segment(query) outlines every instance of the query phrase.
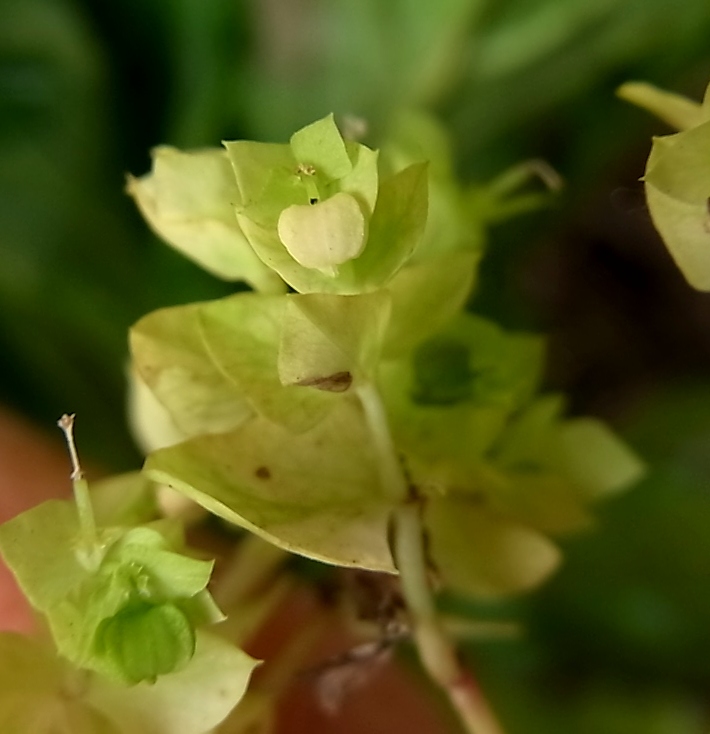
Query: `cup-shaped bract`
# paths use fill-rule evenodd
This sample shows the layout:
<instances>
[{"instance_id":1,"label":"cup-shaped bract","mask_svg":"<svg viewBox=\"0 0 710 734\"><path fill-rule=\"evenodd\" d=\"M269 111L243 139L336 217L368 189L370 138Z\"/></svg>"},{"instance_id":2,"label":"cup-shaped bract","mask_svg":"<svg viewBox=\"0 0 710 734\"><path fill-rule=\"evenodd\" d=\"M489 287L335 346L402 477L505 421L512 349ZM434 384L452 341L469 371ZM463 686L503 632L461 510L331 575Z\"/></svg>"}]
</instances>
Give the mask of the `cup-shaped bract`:
<instances>
[{"instance_id":1,"label":"cup-shaped bract","mask_svg":"<svg viewBox=\"0 0 710 734\"><path fill-rule=\"evenodd\" d=\"M243 232L260 258L297 291L348 294L370 291L382 286L398 270L411 254L422 232L426 216L426 166L414 166L383 182L378 181L377 152L355 142L344 140L331 115L295 132L288 144L281 145L244 141L226 142L225 146L233 166L240 195L237 217Z\"/></svg>"}]
</instances>

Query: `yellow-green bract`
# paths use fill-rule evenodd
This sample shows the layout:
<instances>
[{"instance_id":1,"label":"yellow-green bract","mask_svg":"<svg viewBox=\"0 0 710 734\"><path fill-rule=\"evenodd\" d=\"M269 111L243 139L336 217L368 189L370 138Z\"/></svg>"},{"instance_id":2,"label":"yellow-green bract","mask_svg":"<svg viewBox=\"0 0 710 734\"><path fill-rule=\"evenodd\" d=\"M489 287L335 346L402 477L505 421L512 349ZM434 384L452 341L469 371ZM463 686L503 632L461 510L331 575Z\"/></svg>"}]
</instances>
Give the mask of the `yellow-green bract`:
<instances>
[{"instance_id":1,"label":"yellow-green bract","mask_svg":"<svg viewBox=\"0 0 710 734\"><path fill-rule=\"evenodd\" d=\"M679 129L679 133L654 138L644 177L646 197L652 220L678 266L690 284L699 290L710 291L710 97L707 93L702 104L638 83L629 83L620 88L619 93L623 98L648 109Z\"/></svg>"}]
</instances>

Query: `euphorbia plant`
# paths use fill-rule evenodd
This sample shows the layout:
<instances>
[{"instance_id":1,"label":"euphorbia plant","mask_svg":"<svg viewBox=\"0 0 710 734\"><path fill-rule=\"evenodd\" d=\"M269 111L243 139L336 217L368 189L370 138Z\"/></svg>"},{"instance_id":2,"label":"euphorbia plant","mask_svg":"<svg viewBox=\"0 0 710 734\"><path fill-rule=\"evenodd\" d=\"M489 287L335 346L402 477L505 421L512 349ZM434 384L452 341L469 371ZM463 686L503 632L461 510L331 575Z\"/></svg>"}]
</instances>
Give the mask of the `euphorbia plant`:
<instances>
[{"instance_id":1,"label":"euphorbia plant","mask_svg":"<svg viewBox=\"0 0 710 734\"><path fill-rule=\"evenodd\" d=\"M395 137L379 153L342 136L331 115L295 133L288 144L226 142L225 149L189 152L158 148L152 174L129 182L129 190L157 233L215 274L248 282L254 289L221 300L162 309L141 319L131 332L132 367L139 389L136 415L144 436L157 447L148 456L141 479L167 486L275 547L329 564L399 575L406 627L428 674L446 693L468 731L489 734L501 730L470 673L460 663L453 640L436 607L440 587L468 597L486 598L522 592L542 582L559 565L560 551L552 538L588 525L590 501L630 485L641 473L640 460L599 421L588 418L565 419L562 397L539 394L544 349L538 337L508 331L466 310L481 253L483 223L530 205L529 195L515 193L527 174L518 168L485 189L461 189L441 156L426 167L405 137ZM168 680L191 668L194 628L217 617L206 589L208 565L189 558L164 526L110 523L111 530L88 529L81 508L91 504L80 495L78 526L73 508L64 509L65 562L59 572L84 563L71 596L72 609L94 614L96 621L78 641L63 632L65 593L47 603L42 593L48 574L23 555L42 509L10 525L0 536L0 546L37 609L48 616L59 650L76 665L125 680ZM148 636L167 640L146 663L138 651ZM86 534L103 539L84 562Z\"/></svg>"}]
</instances>

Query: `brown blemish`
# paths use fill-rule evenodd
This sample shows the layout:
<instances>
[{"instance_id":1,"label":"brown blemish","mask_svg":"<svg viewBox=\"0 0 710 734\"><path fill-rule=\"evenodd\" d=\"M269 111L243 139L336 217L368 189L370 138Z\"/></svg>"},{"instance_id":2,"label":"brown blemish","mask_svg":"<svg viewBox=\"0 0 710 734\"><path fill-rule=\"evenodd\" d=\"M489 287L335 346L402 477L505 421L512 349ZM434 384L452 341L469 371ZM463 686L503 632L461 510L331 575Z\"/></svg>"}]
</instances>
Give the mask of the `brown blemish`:
<instances>
[{"instance_id":1,"label":"brown blemish","mask_svg":"<svg viewBox=\"0 0 710 734\"><path fill-rule=\"evenodd\" d=\"M267 466L259 466L255 472L255 476L260 479L266 480L271 478L271 473Z\"/></svg>"},{"instance_id":2,"label":"brown blemish","mask_svg":"<svg viewBox=\"0 0 710 734\"><path fill-rule=\"evenodd\" d=\"M348 371L341 371L327 376L307 378L296 383L299 386L313 387L320 390L331 392L344 392L350 388L353 379L352 374Z\"/></svg>"}]
</instances>

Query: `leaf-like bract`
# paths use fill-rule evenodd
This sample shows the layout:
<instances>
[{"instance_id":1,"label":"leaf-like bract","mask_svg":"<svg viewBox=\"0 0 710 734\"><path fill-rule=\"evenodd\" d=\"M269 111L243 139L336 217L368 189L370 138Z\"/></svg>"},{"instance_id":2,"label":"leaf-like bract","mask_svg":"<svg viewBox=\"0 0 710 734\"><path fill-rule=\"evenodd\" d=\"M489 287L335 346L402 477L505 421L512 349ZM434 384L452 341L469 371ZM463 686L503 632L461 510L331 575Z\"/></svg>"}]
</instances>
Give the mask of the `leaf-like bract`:
<instances>
[{"instance_id":1,"label":"leaf-like bract","mask_svg":"<svg viewBox=\"0 0 710 734\"><path fill-rule=\"evenodd\" d=\"M710 167L707 163L710 152L710 121L675 135L655 138L644 178L647 203L654 225L661 235L676 263L690 284L700 290L710 290L710 211L708 207L710 196Z\"/></svg>"},{"instance_id":2,"label":"leaf-like bract","mask_svg":"<svg viewBox=\"0 0 710 734\"><path fill-rule=\"evenodd\" d=\"M279 217L278 226L279 238L290 254L299 264L307 268L314 268L328 275L337 275L338 266L359 256L365 244L366 224L364 216L356 199L348 193L340 192L325 200L303 205L293 205L284 210Z\"/></svg>"},{"instance_id":3,"label":"leaf-like bract","mask_svg":"<svg viewBox=\"0 0 710 734\"><path fill-rule=\"evenodd\" d=\"M305 390L292 385L283 385L279 377L277 363L287 303L287 296L263 296L255 294L240 294L204 305L200 309L201 331L212 361L251 404L256 412L295 431L306 430L323 418L331 408L333 396L324 392Z\"/></svg>"},{"instance_id":4,"label":"leaf-like bract","mask_svg":"<svg viewBox=\"0 0 710 734\"><path fill-rule=\"evenodd\" d=\"M134 198L141 212L154 231L162 238L185 255L215 275L230 280L245 280L257 289L276 291L280 288L280 279L261 262L240 230L234 211L240 202L239 191L225 150L215 149L185 152L164 146L153 150L153 171L142 178L129 178L128 191Z\"/></svg>"},{"instance_id":5,"label":"leaf-like bract","mask_svg":"<svg viewBox=\"0 0 710 734\"><path fill-rule=\"evenodd\" d=\"M473 253L459 252L433 258L424 262L402 268L386 286L392 297L392 313L384 346L385 356L396 356L407 351L442 328L464 305L474 284L475 269L479 256Z\"/></svg>"},{"instance_id":6,"label":"leaf-like bract","mask_svg":"<svg viewBox=\"0 0 710 734\"><path fill-rule=\"evenodd\" d=\"M288 295L278 359L278 369L281 382L286 385L310 385L328 390L328 379L335 375L344 375L348 380L341 386L346 390L354 380L372 378L380 355L381 347L390 312L390 298L386 291L378 291L374 293L355 296L341 296L326 294ZM333 388L338 391L337 383Z\"/></svg>"},{"instance_id":7,"label":"leaf-like bract","mask_svg":"<svg viewBox=\"0 0 710 734\"><path fill-rule=\"evenodd\" d=\"M185 437L229 430L244 421L251 411L245 397L214 363L204 343L200 320L200 303L157 310L144 317L133 326L130 337L133 364L141 378L168 412L172 420Z\"/></svg>"},{"instance_id":8,"label":"leaf-like bract","mask_svg":"<svg viewBox=\"0 0 710 734\"><path fill-rule=\"evenodd\" d=\"M451 589L473 596L495 596L524 591L538 584L556 568L560 560L560 553L548 539L531 529L501 518L479 507L476 503L463 500L429 498L424 510L424 524L428 534L430 554L445 584Z\"/></svg>"},{"instance_id":9,"label":"leaf-like bract","mask_svg":"<svg viewBox=\"0 0 710 734\"><path fill-rule=\"evenodd\" d=\"M196 637L195 653L189 663L181 670L160 677L153 683L143 682L131 687L120 686L98 677L94 679L86 697L95 708L120 725L121 734L207 734L223 721L244 694L251 674L257 664L255 660L219 637L198 630Z\"/></svg>"},{"instance_id":10,"label":"leaf-like bract","mask_svg":"<svg viewBox=\"0 0 710 734\"><path fill-rule=\"evenodd\" d=\"M295 159L299 164L312 166L318 174L323 176L330 180L340 179L349 174L353 167L344 142L331 114L305 127L293 134L290 140L290 147Z\"/></svg>"},{"instance_id":11,"label":"leaf-like bract","mask_svg":"<svg viewBox=\"0 0 710 734\"><path fill-rule=\"evenodd\" d=\"M330 414L310 430L297 435L263 418L255 418L242 428L220 436L207 436L156 452L148 458L145 470L152 479L175 487L217 515L255 532L271 542L288 550L329 563L392 572L392 562L386 538L390 507L381 488L373 450L358 403L347 397L337 396L338 400Z\"/></svg>"},{"instance_id":12,"label":"leaf-like bract","mask_svg":"<svg viewBox=\"0 0 710 734\"><path fill-rule=\"evenodd\" d=\"M32 606L41 611L46 612L65 597L68 589L84 581L87 571L78 561L74 551L79 535L79 523L75 505L69 501L50 500L27 511L0 526L0 552L15 576L26 597Z\"/></svg>"}]
</instances>

